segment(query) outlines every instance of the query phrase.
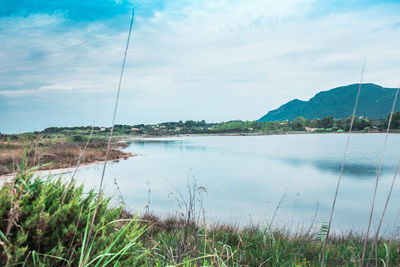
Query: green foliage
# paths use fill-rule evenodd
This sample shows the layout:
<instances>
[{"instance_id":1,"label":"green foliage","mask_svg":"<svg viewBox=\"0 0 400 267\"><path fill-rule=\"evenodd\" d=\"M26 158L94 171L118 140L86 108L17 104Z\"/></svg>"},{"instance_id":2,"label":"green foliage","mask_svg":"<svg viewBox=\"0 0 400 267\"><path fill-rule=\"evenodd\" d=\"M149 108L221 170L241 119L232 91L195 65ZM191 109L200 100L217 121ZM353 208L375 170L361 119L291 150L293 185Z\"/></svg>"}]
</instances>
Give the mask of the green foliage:
<instances>
[{"instance_id":1,"label":"green foliage","mask_svg":"<svg viewBox=\"0 0 400 267\"><path fill-rule=\"evenodd\" d=\"M287 231L271 230L267 227L253 226L240 229L229 225L218 225L208 228L197 226L193 223L189 225L175 218L170 218L155 222L154 227L144 235L144 247L154 247L154 258L149 262L156 266L175 266L179 264L186 266L319 266L320 264L323 241L327 232L327 223L322 223L317 232L308 234L302 233L295 233L295 237ZM361 256L363 244L363 237L350 234L346 236L332 236L327 248L327 266L356 266ZM397 266L400 262L400 258L397 252L399 247L397 242L392 243L390 249L385 245L385 241L379 241L377 258L384 259L388 256L391 266ZM209 265L205 265L206 260Z\"/></svg>"},{"instance_id":2,"label":"green foliage","mask_svg":"<svg viewBox=\"0 0 400 267\"><path fill-rule=\"evenodd\" d=\"M21 135L22 139L23 140L29 142L27 141L32 141L36 139L37 139L37 137L35 133L31 132L26 132L28 133L25 133Z\"/></svg>"},{"instance_id":3,"label":"green foliage","mask_svg":"<svg viewBox=\"0 0 400 267\"><path fill-rule=\"evenodd\" d=\"M38 264L42 266L54 266L67 262L73 266L77 266L80 260L81 250L84 244L85 232L91 219L96 202L96 194L90 190L86 195L83 191L83 186L77 187L73 184L67 189L67 185L59 179L47 179L33 178L31 174L24 172L16 177L14 183L3 186L0 191L0 216L1 220L0 229L7 239L3 250L0 254L0 264L5 265L8 254L10 258L10 264L20 265L26 260L29 267ZM90 244L90 254L85 262L84 266L92 260L106 263L117 254L114 263L117 259L126 266L135 266L142 263L141 256L145 251L137 239L143 232L136 220L129 220L129 223L118 221L121 217L122 208L109 208L109 199L101 198L99 208L94 222L93 231L94 235ZM61 203L63 192L66 192L64 202ZM121 234L122 230L124 234L122 238Z\"/></svg>"},{"instance_id":4,"label":"green foliage","mask_svg":"<svg viewBox=\"0 0 400 267\"><path fill-rule=\"evenodd\" d=\"M19 140L19 136L15 134L11 134L13 135L9 135L8 138L10 141L14 141Z\"/></svg>"},{"instance_id":5,"label":"green foliage","mask_svg":"<svg viewBox=\"0 0 400 267\"><path fill-rule=\"evenodd\" d=\"M313 97L308 101L303 101L295 99L281 106L277 109L270 111L259 120L260 122L271 121L282 121L287 119L292 122L297 117L301 116L307 119L322 118L330 116L337 118L345 119L353 113L354 105L359 86L359 84L351 84L353 85L344 86L325 91L320 92ZM377 119L386 117L390 112L395 94L396 89L386 88L373 84L363 84L360 93L356 116L364 116ZM400 110L400 101L397 101L395 111ZM333 126L318 126L321 128L329 128Z\"/></svg>"},{"instance_id":6,"label":"green foliage","mask_svg":"<svg viewBox=\"0 0 400 267\"><path fill-rule=\"evenodd\" d=\"M214 127L216 131L233 132L245 132L252 131L257 128L259 127L257 121L228 121L230 122L225 122L221 123Z\"/></svg>"},{"instance_id":7,"label":"green foliage","mask_svg":"<svg viewBox=\"0 0 400 267\"><path fill-rule=\"evenodd\" d=\"M329 117L326 117L322 119L321 119L319 124L321 128L332 128L334 125L334 118L331 116L327 116Z\"/></svg>"},{"instance_id":8,"label":"green foliage","mask_svg":"<svg viewBox=\"0 0 400 267\"><path fill-rule=\"evenodd\" d=\"M75 135L71 136L71 141L74 142L86 142L88 139L88 137L80 135Z\"/></svg>"},{"instance_id":9,"label":"green foliage","mask_svg":"<svg viewBox=\"0 0 400 267\"><path fill-rule=\"evenodd\" d=\"M353 130L359 131L364 129L364 128L372 126L370 120L366 118L360 117L355 116L354 118L353 125ZM348 131L350 127L352 115L345 120L346 126L346 130Z\"/></svg>"},{"instance_id":10,"label":"green foliage","mask_svg":"<svg viewBox=\"0 0 400 267\"><path fill-rule=\"evenodd\" d=\"M390 129L400 129L400 111L396 111L398 112L394 112L392 118ZM390 115L391 114L389 114L386 119L385 122L384 127L387 128L388 123Z\"/></svg>"},{"instance_id":11,"label":"green foliage","mask_svg":"<svg viewBox=\"0 0 400 267\"><path fill-rule=\"evenodd\" d=\"M304 128L306 125L306 119L303 117L297 117L293 122L291 125L292 129L295 130L304 130Z\"/></svg>"}]
</instances>

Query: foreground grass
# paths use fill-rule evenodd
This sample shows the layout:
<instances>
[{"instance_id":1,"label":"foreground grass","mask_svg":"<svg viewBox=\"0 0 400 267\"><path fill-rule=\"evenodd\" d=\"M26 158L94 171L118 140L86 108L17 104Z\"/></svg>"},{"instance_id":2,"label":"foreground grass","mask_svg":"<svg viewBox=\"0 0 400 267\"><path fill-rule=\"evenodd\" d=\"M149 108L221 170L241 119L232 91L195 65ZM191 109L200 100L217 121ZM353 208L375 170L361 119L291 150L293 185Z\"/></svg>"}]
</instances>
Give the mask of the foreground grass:
<instances>
[{"instance_id":1,"label":"foreground grass","mask_svg":"<svg viewBox=\"0 0 400 267\"><path fill-rule=\"evenodd\" d=\"M158 264L161 260L162 265L172 264L177 265L186 259L196 259L193 266L204 266L204 257L207 257L207 264L214 266L320 266L323 241L323 232L291 234L286 231L277 229L270 231L268 227L254 226L243 228L233 227L229 225L216 225L207 227L197 226L193 223L188 227L186 221L175 218L160 219L152 214L144 217L153 221L153 227L144 233L142 240L145 247L155 247L156 257ZM327 266L358 266L361 258L363 242L362 236L350 233L344 235L332 237L327 250ZM399 251L399 243L393 239L380 239L376 253L371 261L374 266L386 266L390 265L399 266L400 262Z\"/></svg>"},{"instance_id":2,"label":"foreground grass","mask_svg":"<svg viewBox=\"0 0 400 267\"><path fill-rule=\"evenodd\" d=\"M298 233L294 234L283 230L272 230L264 226L255 226L240 228L227 225L209 225L204 222L200 223L193 216L193 210L189 209L179 217L163 218L147 213L139 218L125 212L122 207L116 208L109 205L110 198L101 198L98 212L94 222L93 234L86 247L88 229L96 202L96 195L91 191L85 194L82 186L68 185L60 180L51 177L47 179L35 178L28 172L22 172L9 184L4 185L0 190L0 243L1 247L0 258L1 266L130 266L317 266L320 261L324 231ZM358 265L362 250L362 237L349 232L348 234L332 237L327 250L327 266L354 266ZM393 238L379 240L376 252L372 260L374 265L383 266L391 265L396 266L400 265L399 252L400 248L398 240Z\"/></svg>"}]
</instances>

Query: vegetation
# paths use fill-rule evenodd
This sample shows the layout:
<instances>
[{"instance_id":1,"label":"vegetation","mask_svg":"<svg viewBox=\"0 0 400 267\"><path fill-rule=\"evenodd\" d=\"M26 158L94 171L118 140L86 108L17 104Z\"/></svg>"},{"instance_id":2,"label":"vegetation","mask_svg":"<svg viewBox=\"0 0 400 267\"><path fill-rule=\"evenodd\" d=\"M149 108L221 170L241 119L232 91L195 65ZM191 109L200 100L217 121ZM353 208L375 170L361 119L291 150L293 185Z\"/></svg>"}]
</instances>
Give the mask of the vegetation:
<instances>
[{"instance_id":1,"label":"vegetation","mask_svg":"<svg viewBox=\"0 0 400 267\"><path fill-rule=\"evenodd\" d=\"M109 198L101 198L93 229L95 233L90 241L87 249L85 250L87 231L96 202L96 194L92 191L83 193L83 186L77 187L72 183L69 187L59 179L55 180L51 177L46 180L38 178L33 178L31 172L21 171L12 182L2 187L0 191L0 244L2 248L0 255L0 265L5 266L86 266L98 264L103 266L111 262L129 266L142 265L142 259L147 250L143 247L138 239L147 228L140 226L137 219L124 220L122 208L115 208L109 207Z\"/></svg>"},{"instance_id":2,"label":"vegetation","mask_svg":"<svg viewBox=\"0 0 400 267\"><path fill-rule=\"evenodd\" d=\"M344 119L352 113L356 96L358 90L359 84L351 84L353 85L344 86L325 91L320 92L307 101L303 101L296 99L289 102L274 110L270 111L260 119L261 122L268 121L281 121L286 120L293 121L296 117L300 116L307 119L320 118L331 116ZM378 119L383 119L390 113L396 90L391 88L386 88L370 83L362 84L357 110L355 115ZM400 110L400 102L398 101L394 110Z\"/></svg>"},{"instance_id":3,"label":"vegetation","mask_svg":"<svg viewBox=\"0 0 400 267\"><path fill-rule=\"evenodd\" d=\"M76 159L80 156L82 149L87 148L80 161L82 163L89 163L104 160L107 146L107 140L102 136L90 136L90 132L86 135L78 135L76 132L72 135L61 135L63 134L51 135L37 132L35 133L26 133L18 135L2 135L0 141L0 175L15 172L18 164L22 159L24 147L27 147L27 156L31 159L28 167L36 166L49 163L40 169L51 169L73 167L76 163ZM129 153L123 152L118 149L127 145L124 143L119 143L115 140L112 144L112 150L110 150L109 159L116 160L133 156Z\"/></svg>"},{"instance_id":4,"label":"vegetation","mask_svg":"<svg viewBox=\"0 0 400 267\"><path fill-rule=\"evenodd\" d=\"M110 198L101 197L98 211L93 226L93 235L89 239L88 230L96 203L96 195L91 191L85 194L82 186L68 185L61 180L50 177L46 179L34 178L30 170L24 171L24 164L15 179L0 189L0 243L1 247L0 262L2 266L126 266L316 266L320 262L322 243L326 230L325 224L319 227L313 221L307 230L292 232L288 229L273 228L271 224L261 225L252 225L243 228L220 224L208 225L205 220L203 209L194 209L204 189L194 184L189 187L189 199L180 199L186 208L176 217L161 218L146 212L139 218L125 212L123 207L113 207L109 205ZM327 266L356 266L360 261L363 237L352 232L332 237L327 250ZM400 265L399 241L393 237L379 240L376 252L372 261L378 266Z\"/></svg>"},{"instance_id":5,"label":"vegetation","mask_svg":"<svg viewBox=\"0 0 400 267\"><path fill-rule=\"evenodd\" d=\"M309 120L302 117L296 117L294 121L287 120L270 122L248 121L243 121L237 120L218 123L208 123L204 121L194 121L190 120L183 122L165 122L157 124L121 125L115 125L114 129L114 133L117 137L136 136L162 136L173 135L196 134L262 134L279 133L307 131L306 127L318 129L319 132L335 132L339 130L347 131L352 117L345 119L337 119L329 116L321 119L315 119ZM86 142L91 131L90 127L83 126L84 127L56 127L46 128L43 132L30 133L26 133L22 135L1 135L3 142L8 141L27 140L26 136L31 136L29 140L62 138L66 138L71 142ZM360 131L366 131L374 129L378 131L384 129L385 119L378 120L361 117L356 117L354 124L354 129ZM101 127L94 127L94 134L95 138L103 140L109 135L110 128Z\"/></svg>"}]
</instances>

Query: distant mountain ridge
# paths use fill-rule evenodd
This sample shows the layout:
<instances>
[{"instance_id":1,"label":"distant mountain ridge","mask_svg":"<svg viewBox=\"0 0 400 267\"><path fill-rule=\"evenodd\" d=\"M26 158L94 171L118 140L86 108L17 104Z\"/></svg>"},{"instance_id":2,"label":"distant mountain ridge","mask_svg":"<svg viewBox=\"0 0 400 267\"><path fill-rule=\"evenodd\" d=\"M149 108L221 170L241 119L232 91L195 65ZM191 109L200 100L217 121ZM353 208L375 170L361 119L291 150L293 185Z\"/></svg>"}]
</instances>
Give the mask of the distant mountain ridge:
<instances>
[{"instance_id":1,"label":"distant mountain ridge","mask_svg":"<svg viewBox=\"0 0 400 267\"><path fill-rule=\"evenodd\" d=\"M270 111L258 120L261 122L270 121L278 121L287 120L292 121L297 117L303 117L307 119L322 118L329 116L337 118L347 118L352 114L359 84L353 84L345 86L339 87L326 91L319 92L313 97L307 101L295 99L285 104L274 110ZM378 119L387 117L391 110L395 94L395 88L385 88L372 83L362 84L356 115L361 116ZM400 110L400 100L398 100L395 107L395 111Z\"/></svg>"}]
</instances>

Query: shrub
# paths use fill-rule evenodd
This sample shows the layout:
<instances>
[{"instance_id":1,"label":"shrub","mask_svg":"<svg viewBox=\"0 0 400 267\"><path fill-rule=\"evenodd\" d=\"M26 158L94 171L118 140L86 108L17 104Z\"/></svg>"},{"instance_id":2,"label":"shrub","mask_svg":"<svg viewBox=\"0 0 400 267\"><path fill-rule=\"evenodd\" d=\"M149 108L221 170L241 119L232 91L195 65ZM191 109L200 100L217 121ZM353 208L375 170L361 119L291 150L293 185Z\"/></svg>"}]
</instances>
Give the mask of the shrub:
<instances>
[{"instance_id":1,"label":"shrub","mask_svg":"<svg viewBox=\"0 0 400 267\"><path fill-rule=\"evenodd\" d=\"M9 135L8 137L10 141L15 141L19 139L19 136L16 134L11 134L13 135Z\"/></svg>"},{"instance_id":2,"label":"shrub","mask_svg":"<svg viewBox=\"0 0 400 267\"><path fill-rule=\"evenodd\" d=\"M60 179L49 178L45 180L38 178L33 179L32 174L24 173L15 178L12 184L7 184L0 189L0 237L3 249L0 253L0 265L21 265L25 262L29 266L37 265L56 266L67 263L72 266L87 266L90 261L100 262L103 267L111 258L113 263L119 262L123 266L135 266L141 263L141 255L146 252L137 240L144 230L139 225L135 219L130 219L129 223L121 220L122 208L109 208L109 198L101 198L99 204L97 215L94 222L90 244L87 254L82 253L96 202L96 195L93 190L86 194L82 191L84 186L76 187L74 183L69 186ZM67 193L62 203L64 191ZM80 257L84 255L88 257Z\"/></svg>"},{"instance_id":3,"label":"shrub","mask_svg":"<svg viewBox=\"0 0 400 267\"><path fill-rule=\"evenodd\" d=\"M75 135L71 136L71 141L74 142L86 142L88 139L88 137L80 135Z\"/></svg>"}]
</instances>

